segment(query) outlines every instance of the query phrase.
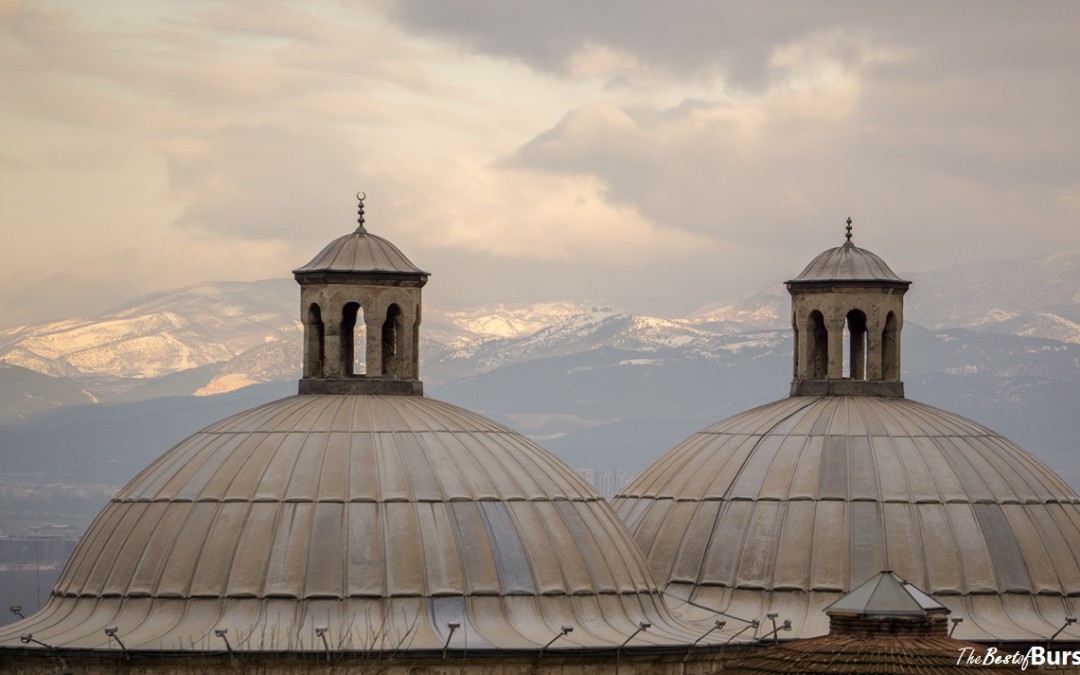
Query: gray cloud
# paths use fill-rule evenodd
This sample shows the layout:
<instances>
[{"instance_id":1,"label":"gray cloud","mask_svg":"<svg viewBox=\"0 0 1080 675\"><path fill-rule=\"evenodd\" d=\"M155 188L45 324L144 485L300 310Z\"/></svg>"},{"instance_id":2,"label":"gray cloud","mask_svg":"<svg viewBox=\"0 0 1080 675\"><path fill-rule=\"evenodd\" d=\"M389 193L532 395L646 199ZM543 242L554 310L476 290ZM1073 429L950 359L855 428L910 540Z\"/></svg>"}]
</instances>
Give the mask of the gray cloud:
<instances>
[{"instance_id":1,"label":"gray cloud","mask_svg":"<svg viewBox=\"0 0 1080 675\"><path fill-rule=\"evenodd\" d=\"M352 160L356 153L333 132L312 128L281 127L268 125L232 126L208 134L206 153L173 155L168 161L170 187L185 197L187 205L177 220L177 224L252 239L273 239L317 241L331 235L347 232L350 226L347 204L358 185L366 184Z\"/></svg>"}]
</instances>

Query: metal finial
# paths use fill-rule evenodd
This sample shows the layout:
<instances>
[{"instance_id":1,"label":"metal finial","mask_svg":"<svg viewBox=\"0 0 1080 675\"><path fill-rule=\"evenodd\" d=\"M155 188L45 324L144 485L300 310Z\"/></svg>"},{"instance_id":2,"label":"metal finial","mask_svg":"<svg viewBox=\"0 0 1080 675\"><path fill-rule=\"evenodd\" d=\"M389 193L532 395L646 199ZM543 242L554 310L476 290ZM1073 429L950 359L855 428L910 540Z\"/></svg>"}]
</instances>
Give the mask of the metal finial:
<instances>
[{"instance_id":1,"label":"metal finial","mask_svg":"<svg viewBox=\"0 0 1080 675\"><path fill-rule=\"evenodd\" d=\"M358 192L356 196L358 200L358 212L357 210L358 218L357 217L358 227L356 232L361 233L366 233L366 229L364 227L364 201L366 198L366 192Z\"/></svg>"},{"instance_id":2,"label":"metal finial","mask_svg":"<svg viewBox=\"0 0 1080 675\"><path fill-rule=\"evenodd\" d=\"M846 221L846 232L845 236L848 242L850 242L852 235L852 220L849 216Z\"/></svg>"}]
</instances>

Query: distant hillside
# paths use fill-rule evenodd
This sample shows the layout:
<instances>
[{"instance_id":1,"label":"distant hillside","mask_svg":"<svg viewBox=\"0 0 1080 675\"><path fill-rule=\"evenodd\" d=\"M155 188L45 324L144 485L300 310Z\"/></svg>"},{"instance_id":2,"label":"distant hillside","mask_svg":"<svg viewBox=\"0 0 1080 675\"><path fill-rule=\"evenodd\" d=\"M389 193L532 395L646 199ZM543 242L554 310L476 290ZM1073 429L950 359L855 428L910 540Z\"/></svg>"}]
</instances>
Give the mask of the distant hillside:
<instances>
[{"instance_id":1,"label":"distant hillside","mask_svg":"<svg viewBox=\"0 0 1080 675\"><path fill-rule=\"evenodd\" d=\"M665 319L568 301L519 308L425 309L421 371L428 394L484 413L539 440L572 465L638 470L687 435L720 418L786 395L791 377L791 340L787 292L780 285L685 319ZM0 367L0 465L7 471L47 472L65 480L90 479L121 483L179 439L226 414L295 392L300 356L295 284L284 279L254 283L205 284L141 298L98 317L0 330L0 360L25 362L56 376L11 366ZM1080 487L1080 430L1080 340L1069 317L1076 318L1080 269L1075 255L1065 254L1035 260L972 264L917 276L908 298L904 336L903 370L909 396L968 416L1018 441Z\"/></svg>"},{"instance_id":2,"label":"distant hillside","mask_svg":"<svg viewBox=\"0 0 1080 675\"><path fill-rule=\"evenodd\" d=\"M0 364L0 424L22 420L39 413L66 406L73 406L93 403L98 400L72 380L48 376L25 368Z\"/></svg>"},{"instance_id":3,"label":"distant hillside","mask_svg":"<svg viewBox=\"0 0 1080 675\"><path fill-rule=\"evenodd\" d=\"M1067 252L1048 256L1018 260L975 262L921 273L900 274L914 283L905 297L905 321L933 328L964 328L1019 336L1040 337L1080 344L1080 253ZM733 324L748 328L787 328L790 323L790 299L782 282L758 292L699 312L689 317L694 323L720 325Z\"/></svg>"}]
</instances>

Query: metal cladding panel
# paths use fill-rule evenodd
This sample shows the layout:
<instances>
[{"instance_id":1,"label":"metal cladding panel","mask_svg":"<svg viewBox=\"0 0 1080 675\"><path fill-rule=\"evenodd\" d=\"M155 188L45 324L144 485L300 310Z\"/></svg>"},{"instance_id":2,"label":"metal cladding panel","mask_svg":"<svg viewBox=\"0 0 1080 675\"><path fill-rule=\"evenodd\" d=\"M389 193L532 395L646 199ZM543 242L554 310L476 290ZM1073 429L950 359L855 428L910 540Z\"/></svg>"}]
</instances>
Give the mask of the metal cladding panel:
<instances>
[{"instance_id":1,"label":"metal cladding panel","mask_svg":"<svg viewBox=\"0 0 1080 675\"><path fill-rule=\"evenodd\" d=\"M154 522L153 531L138 539L133 539L131 543L141 545L141 550L132 550L130 555L137 556L137 564L131 575L126 594L137 595L153 595L158 586L158 581L168 558L180 525L186 517L191 505L180 503L155 502L146 506L145 518L148 524Z\"/></svg>"},{"instance_id":2,"label":"metal cladding panel","mask_svg":"<svg viewBox=\"0 0 1080 675\"><path fill-rule=\"evenodd\" d=\"M689 524L685 529L680 542L673 549L675 553L675 563L671 575L672 581L696 581L701 573L701 569L723 502L716 500L683 503L694 507L694 513L689 516Z\"/></svg>"},{"instance_id":3,"label":"metal cladding panel","mask_svg":"<svg viewBox=\"0 0 1080 675\"><path fill-rule=\"evenodd\" d=\"M479 502L482 519L493 549L496 570L499 580L501 592L505 594L533 594L537 592L526 552L519 537L518 529L512 519L508 507L508 502Z\"/></svg>"},{"instance_id":4,"label":"metal cladding panel","mask_svg":"<svg viewBox=\"0 0 1080 675\"><path fill-rule=\"evenodd\" d=\"M251 504L234 502L220 504L216 513L197 561L190 571L192 577L190 594L195 597L219 597L225 594L229 580L229 575L240 538Z\"/></svg>"},{"instance_id":5,"label":"metal cladding panel","mask_svg":"<svg viewBox=\"0 0 1080 675\"><path fill-rule=\"evenodd\" d=\"M702 438L707 442L681 467L679 482L659 487L654 493L669 497L679 494L700 494L702 498L725 498L732 487L733 481L740 475L743 464L752 453L759 438L745 435L727 436L710 436Z\"/></svg>"},{"instance_id":6,"label":"metal cladding panel","mask_svg":"<svg viewBox=\"0 0 1080 675\"><path fill-rule=\"evenodd\" d=\"M881 492L874 457L871 451L869 438L864 436L851 436L848 443L849 485L848 498L855 500L881 500Z\"/></svg>"},{"instance_id":7,"label":"metal cladding panel","mask_svg":"<svg viewBox=\"0 0 1080 675\"><path fill-rule=\"evenodd\" d=\"M866 501L849 503L850 548L849 552L850 564L848 587L853 588L857 586L863 581L884 569L888 569L884 560L884 544L880 525L881 521L880 504Z\"/></svg>"},{"instance_id":8,"label":"metal cladding panel","mask_svg":"<svg viewBox=\"0 0 1080 675\"><path fill-rule=\"evenodd\" d=\"M1032 517L1031 512L1044 509L1043 505L1032 505L1027 508L1017 505L999 506L1015 538L1020 558L1019 576L1029 581L1033 593L1060 593L1062 582L1055 564L1048 551L1046 543L1057 539L1059 535L1053 530L1040 527L1038 521Z\"/></svg>"},{"instance_id":9,"label":"metal cladding panel","mask_svg":"<svg viewBox=\"0 0 1080 675\"><path fill-rule=\"evenodd\" d=\"M347 552L333 542L347 541L346 537L348 533L345 521L345 505L341 503L328 502L314 504L314 514L308 558L306 566L305 597L318 598L341 598L346 596L345 579L345 560Z\"/></svg>"},{"instance_id":10,"label":"metal cladding panel","mask_svg":"<svg viewBox=\"0 0 1080 675\"><path fill-rule=\"evenodd\" d=\"M543 594L586 592L591 586L586 566L581 552L574 542L574 535L567 527L562 516L551 502L533 502L515 501L504 504L519 528L525 531L536 532L537 536L518 539L531 565L531 570L535 584L535 592ZM494 502L481 502L481 508Z\"/></svg>"},{"instance_id":11,"label":"metal cladding panel","mask_svg":"<svg viewBox=\"0 0 1080 675\"><path fill-rule=\"evenodd\" d=\"M881 258L869 251L855 246L848 241L845 245L827 250L815 257L793 281L798 282L833 281L879 281L904 282L888 266Z\"/></svg>"},{"instance_id":12,"label":"metal cladding panel","mask_svg":"<svg viewBox=\"0 0 1080 675\"><path fill-rule=\"evenodd\" d=\"M1026 513L1036 521L1038 530L1044 534L1043 542L1047 547L1051 560L1056 563L1056 568L1066 594L1080 596L1080 529L1062 513L1062 508L1056 504L1051 504L1040 507L1029 507L1025 509Z\"/></svg>"},{"instance_id":13,"label":"metal cladding panel","mask_svg":"<svg viewBox=\"0 0 1080 675\"><path fill-rule=\"evenodd\" d=\"M1010 522L1003 509L1013 506L1003 507L997 504L975 504L974 509L980 532L994 554L992 563L997 577L991 583L992 589L1001 588L1008 592L1033 592L1032 580L1021 550L1024 540L1028 538L1022 530L1018 531ZM1032 543L1041 547L1037 535ZM1029 521L1023 526L1031 526Z\"/></svg>"},{"instance_id":14,"label":"metal cladding panel","mask_svg":"<svg viewBox=\"0 0 1080 675\"><path fill-rule=\"evenodd\" d=\"M309 262L293 272L296 273L333 272L377 272L422 275L428 274L414 265L396 246L384 238L370 233L365 230L358 230L332 241Z\"/></svg>"},{"instance_id":15,"label":"metal cladding panel","mask_svg":"<svg viewBox=\"0 0 1080 675\"><path fill-rule=\"evenodd\" d=\"M660 489L678 490L685 480L677 481L673 478L682 471L687 462L694 461L702 462L706 461L708 453L702 449L712 445L725 448L723 452L731 452L715 433L705 431L689 437L669 452L670 461L662 463L655 463L640 474L633 484L637 489L634 496L658 496Z\"/></svg>"},{"instance_id":16,"label":"metal cladding panel","mask_svg":"<svg viewBox=\"0 0 1080 675\"><path fill-rule=\"evenodd\" d=\"M266 570L264 592L267 597L300 598L305 596L304 583L307 571L307 564L313 507L312 503L286 503L281 505Z\"/></svg>"},{"instance_id":17,"label":"metal cladding panel","mask_svg":"<svg viewBox=\"0 0 1080 675\"><path fill-rule=\"evenodd\" d=\"M914 503L940 503L943 498L937 487L932 470L927 463L917 438L905 437L893 437L895 444L905 472L907 476L905 482Z\"/></svg>"},{"instance_id":18,"label":"metal cladding panel","mask_svg":"<svg viewBox=\"0 0 1080 675\"><path fill-rule=\"evenodd\" d=\"M936 501L947 502L960 502L969 501L964 486L943 450L943 446L938 441L941 439L925 437L916 437L914 441L933 479Z\"/></svg>"},{"instance_id":19,"label":"metal cladding panel","mask_svg":"<svg viewBox=\"0 0 1080 675\"><path fill-rule=\"evenodd\" d=\"M824 437L824 442L819 473L819 482L817 494L821 499L834 499L841 500L849 498L848 471L848 440L846 436L829 435Z\"/></svg>"},{"instance_id":20,"label":"metal cladding panel","mask_svg":"<svg viewBox=\"0 0 1080 675\"><path fill-rule=\"evenodd\" d=\"M905 469L895 444L888 437L870 437L870 443L875 469L875 478L879 486L881 500L887 502L909 502L913 499L907 483Z\"/></svg>"},{"instance_id":21,"label":"metal cladding panel","mask_svg":"<svg viewBox=\"0 0 1080 675\"><path fill-rule=\"evenodd\" d=\"M414 595L421 596L426 594L425 582L423 541L420 536L414 504L403 502L389 502L381 505L381 509L386 519L384 538L387 578L387 594L391 596L404 595Z\"/></svg>"},{"instance_id":22,"label":"metal cladding panel","mask_svg":"<svg viewBox=\"0 0 1080 675\"><path fill-rule=\"evenodd\" d=\"M752 499L757 497L761 491L762 485L768 474L784 437L770 436L760 438L739 468L739 472L733 481L727 496L733 499Z\"/></svg>"},{"instance_id":23,"label":"metal cladding panel","mask_svg":"<svg viewBox=\"0 0 1080 675\"><path fill-rule=\"evenodd\" d=\"M247 519L237 539L237 545L228 579L228 593L234 596L245 597L258 597L262 595L267 574L267 567L275 541L273 534L276 522L281 514L283 504L269 502L256 502L248 505Z\"/></svg>"},{"instance_id":24,"label":"metal cladding panel","mask_svg":"<svg viewBox=\"0 0 1080 675\"><path fill-rule=\"evenodd\" d=\"M575 504L567 501L559 501L553 503L567 528L575 539L589 577L591 587L599 593L617 593L623 590L635 591L632 579L628 578L625 569L620 569L617 563L619 551L605 551L604 533L587 522L577 510Z\"/></svg>"},{"instance_id":25,"label":"metal cladding panel","mask_svg":"<svg viewBox=\"0 0 1080 675\"><path fill-rule=\"evenodd\" d=\"M129 509L130 513L137 516L137 521L121 545L103 588L103 593L122 595L128 593L133 583L134 575L144 551L143 546L146 539L151 536L160 524L161 516L166 505L162 503L151 503L144 509Z\"/></svg>"},{"instance_id":26,"label":"metal cladding panel","mask_svg":"<svg viewBox=\"0 0 1080 675\"><path fill-rule=\"evenodd\" d=\"M808 563L806 552L812 549L816 503L808 500L788 502L784 505L786 509L778 539L776 557L773 572L772 587L780 589L805 589L810 587L810 567Z\"/></svg>"},{"instance_id":27,"label":"metal cladding panel","mask_svg":"<svg viewBox=\"0 0 1080 675\"><path fill-rule=\"evenodd\" d=\"M254 497L256 501L272 501L283 500L301 447L304 439L304 435L293 433L272 435L276 443L269 446L270 454L267 465L262 474Z\"/></svg>"},{"instance_id":28,"label":"metal cladding panel","mask_svg":"<svg viewBox=\"0 0 1080 675\"><path fill-rule=\"evenodd\" d=\"M219 503L194 503L180 527L154 594L155 596L176 597L184 597L188 595L192 579L192 573L213 522ZM80 593L93 594L92 589L86 585Z\"/></svg>"},{"instance_id":29,"label":"metal cladding panel","mask_svg":"<svg viewBox=\"0 0 1080 675\"><path fill-rule=\"evenodd\" d=\"M743 539L751 521L754 503L749 501L726 502L723 507L707 553L702 568L700 583L732 586L738 584L737 567L741 552Z\"/></svg>"},{"instance_id":30,"label":"metal cladding panel","mask_svg":"<svg viewBox=\"0 0 1080 675\"><path fill-rule=\"evenodd\" d=\"M779 530L780 502L760 501L755 503L742 546L737 575L737 586L748 588L767 588L771 586L777 536Z\"/></svg>"},{"instance_id":31,"label":"metal cladding panel","mask_svg":"<svg viewBox=\"0 0 1080 675\"><path fill-rule=\"evenodd\" d=\"M887 542L886 559L884 569L890 569L899 576L921 589L929 589L926 565L926 557L923 551L924 542L921 533L916 506L909 503L886 503L882 505L883 524L884 528L883 539Z\"/></svg>"},{"instance_id":32,"label":"metal cladding panel","mask_svg":"<svg viewBox=\"0 0 1080 675\"><path fill-rule=\"evenodd\" d=\"M725 459L714 455L714 448L720 448L720 452L729 455L737 451L737 445L725 441L726 437L713 434L701 433L690 437L672 451L672 462L665 464L655 476L642 475L641 486L638 494L650 496L666 496L672 493L685 491L694 494L710 494L708 486L713 479L715 469L703 473L697 470L707 462L711 467L721 466Z\"/></svg>"},{"instance_id":33,"label":"metal cladding panel","mask_svg":"<svg viewBox=\"0 0 1080 675\"><path fill-rule=\"evenodd\" d=\"M636 530L640 522L640 518L646 511L648 506L653 500L641 498L634 496L625 496L619 495L614 498L612 502L613 507L619 518L624 524L627 530L632 533Z\"/></svg>"},{"instance_id":34,"label":"metal cladding panel","mask_svg":"<svg viewBox=\"0 0 1080 675\"><path fill-rule=\"evenodd\" d=\"M840 501L822 501L817 503L814 527L814 536L810 553L811 590L836 591L846 590L848 575L848 556L842 553L849 550L848 533L845 510L846 504Z\"/></svg>"},{"instance_id":35,"label":"metal cladding panel","mask_svg":"<svg viewBox=\"0 0 1080 675\"><path fill-rule=\"evenodd\" d=\"M667 520L671 525L663 524L653 542L654 549L661 555L655 555L650 550L650 557L663 562L670 571L671 581L689 580L694 581L700 574L704 553L709 543L717 518L700 517L708 514L697 514L700 508L716 513L723 502L711 500L707 502L675 502L667 512ZM688 527L688 522L694 522L694 527Z\"/></svg>"},{"instance_id":36,"label":"metal cladding panel","mask_svg":"<svg viewBox=\"0 0 1080 675\"><path fill-rule=\"evenodd\" d=\"M208 437L193 438L176 446L141 472L136 477L117 493L116 498L127 501L145 500L153 498L166 498L162 492L167 484L172 481L177 470L190 462L192 458L198 455L208 443L222 442L220 438Z\"/></svg>"},{"instance_id":37,"label":"metal cladding panel","mask_svg":"<svg viewBox=\"0 0 1080 675\"><path fill-rule=\"evenodd\" d=\"M1002 561L1000 557L991 558L990 549L972 507L995 506L991 505L959 503L961 504L946 504L945 508L957 546L958 553L962 565L963 593L995 592L998 587L993 568ZM1000 554L996 546L995 553Z\"/></svg>"},{"instance_id":38,"label":"metal cladding panel","mask_svg":"<svg viewBox=\"0 0 1080 675\"><path fill-rule=\"evenodd\" d=\"M352 501L381 501L378 476L378 466L375 459L374 440L373 436L368 434L349 434L348 485L349 489L348 498Z\"/></svg>"},{"instance_id":39,"label":"metal cladding panel","mask_svg":"<svg viewBox=\"0 0 1080 675\"><path fill-rule=\"evenodd\" d=\"M458 552L462 559L467 594L497 594L501 591L492 544L480 512L480 502L470 502L458 501L447 504L450 511L457 540Z\"/></svg>"},{"instance_id":40,"label":"metal cladding panel","mask_svg":"<svg viewBox=\"0 0 1080 675\"><path fill-rule=\"evenodd\" d=\"M791 483L790 499L815 499L819 496L818 489L821 479L821 468L824 436L810 436L805 439L794 476Z\"/></svg>"},{"instance_id":41,"label":"metal cladding panel","mask_svg":"<svg viewBox=\"0 0 1080 675\"><path fill-rule=\"evenodd\" d=\"M922 538L926 544L923 549L927 559L928 584L925 590L933 594L940 593L963 593L962 568L959 548L956 543L944 505L935 503L918 504L917 510Z\"/></svg>"},{"instance_id":42,"label":"metal cladding panel","mask_svg":"<svg viewBox=\"0 0 1080 675\"><path fill-rule=\"evenodd\" d=\"M347 577L346 596L351 597L363 596L370 597L382 597L387 595L386 578L386 564L383 528L380 505L368 502L349 503L346 507L347 519L347 534L346 569Z\"/></svg>"},{"instance_id":43,"label":"metal cladding panel","mask_svg":"<svg viewBox=\"0 0 1080 675\"><path fill-rule=\"evenodd\" d=\"M447 513L447 504L442 502L416 503L420 536L423 542L427 593L431 595L464 594L466 590L459 553L460 549L455 538L455 533Z\"/></svg>"},{"instance_id":44,"label":"metal cladding panel","mask_svg":"<svg viewBox=\"0 0 1080 675\"><path fill-rule=\"evenodd\" d=\"M758 498L785 500L791 496L791 487L796 467L806 440L806 436L788 436L783 438L779 448L763 478Z\"/></svg>"},{"instance_id":45,"label":"metal cladding panel","mask_svg":"<svg viewBox=\"0 0 1080 675\"><path fill-rule=\"evenodd\" d=\"M293 461L293 466L284 495L284 501L312 501L316 498L319 477L327 438L327 434L314 432L305 434Z\"/></svg>"},{"instance_id":46,"label":"metal cladding panel","mask_svg":"<svg viewBox=\"0 0 1080 675\"><path fill-rule=\"evenodd\" d=\"M407 501L411 495L408 477L403 460L395 443L396 439L392 435L384 433L372 434L380 501Z\"/></svg>"}]
</instances>

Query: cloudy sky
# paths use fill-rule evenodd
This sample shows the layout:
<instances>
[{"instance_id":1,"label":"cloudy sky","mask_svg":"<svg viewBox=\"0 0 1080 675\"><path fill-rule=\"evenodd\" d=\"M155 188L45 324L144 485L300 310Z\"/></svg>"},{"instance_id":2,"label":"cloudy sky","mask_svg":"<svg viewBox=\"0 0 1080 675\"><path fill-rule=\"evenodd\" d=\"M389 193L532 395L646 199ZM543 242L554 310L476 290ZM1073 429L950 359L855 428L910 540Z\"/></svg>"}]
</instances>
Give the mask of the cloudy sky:
<instances>
[{"instance_id":1,"label":"cloudy sky","mask_svg":"<svg viewBox=\"0 0 1080 675\"><path fill-rule=\"evenodd\" d=\"M247 280L286 276L332 238L355 228L355 191L366 190L369 229L392 240L433 276L427 298L444 306L579 299L674 317L793 276L818 251L841 243L845 217L855 219L855 241L883 256L896 270L914 272L972 260L1009 258L1080 249L1080 2L730 2L430 0L207 1L191 0L0 0L0 223L0 325L93 314L146 292L210 280Z\"/></svg>"}]
</instances>

